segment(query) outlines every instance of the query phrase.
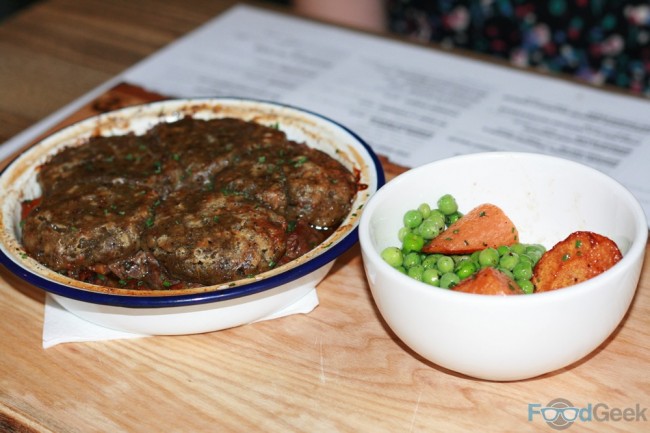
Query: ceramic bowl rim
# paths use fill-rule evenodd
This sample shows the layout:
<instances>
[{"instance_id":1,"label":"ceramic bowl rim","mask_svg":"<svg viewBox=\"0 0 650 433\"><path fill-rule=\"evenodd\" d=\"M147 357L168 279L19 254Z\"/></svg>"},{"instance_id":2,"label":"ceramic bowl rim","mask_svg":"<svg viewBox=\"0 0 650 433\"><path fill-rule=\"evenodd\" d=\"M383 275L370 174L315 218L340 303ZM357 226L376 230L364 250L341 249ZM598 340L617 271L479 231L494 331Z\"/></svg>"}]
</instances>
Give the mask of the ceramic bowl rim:
<instances>
[{"instance_id":1,"label":"ceramic bowl rim","mask_svg":"<svg viewBox=\"0 0 650 433\"><path fill-rule=\"evenodd\" d=\"M398 272L394 272L393 278L397 278L403 286L429 297L440 299L453 299L474 304L492 303L512 305L527 303L555 302L558 297L567 297L580 296L580 292L597 290L600 281L617 272L633 267L636 261L643 258L648 237L648 228L647 219L641 205L631 192L615 179L596 169L580 163L560 157L530 152L504 151L482 152L456 156L427 163L402 174L385 185L369 200L359 222L359 236L360 246L366 260L371 260L373 265L378 267L378 273L393 272L393 268L381 259L380 252L375 249L370 231L370 223L376 207L385 200L384 196L390 194L395 189L400 187L398 178L406 179L417 175L421 172L429 170L442 163L453 160L460 161L464 159L516 157L531 157L560 163L586 170L608 182L621 193L631 206L630 210L637 226L629 248L615 267L584 282L559 290L520 296L506 296L480 295L449 290L430 290L437 289Z\"/></svg>"}]
</instances>

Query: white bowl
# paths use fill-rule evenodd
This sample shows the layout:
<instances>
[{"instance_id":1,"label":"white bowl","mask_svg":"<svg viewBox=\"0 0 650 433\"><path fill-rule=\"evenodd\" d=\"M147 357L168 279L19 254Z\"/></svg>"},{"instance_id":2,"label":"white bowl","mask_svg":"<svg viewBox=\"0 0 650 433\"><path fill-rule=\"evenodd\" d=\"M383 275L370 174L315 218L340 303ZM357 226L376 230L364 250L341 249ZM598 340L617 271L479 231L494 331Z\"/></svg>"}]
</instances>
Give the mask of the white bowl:
<instances>
[{"instance_id":1,"label":"white bowl","mask_svg":"<svg viewBox=\"0 0 650 433\"><path fill-rule=\"evenodd\" d=\"M581 359L602 344L621 322L633 298L640 276L648 233L647 221L641 206L628 190L601 172L571 161L538 154L496 152L474 154L437 161L406 172L389 182L371 198L361 218L359 236L365 270L376 305L388 325L403 342L420 355L439 366L468 376L495 381L509 381L533 377L565 367ZM438 197L448 193L457 199L461 211L467 211L479 204L489 202L501 207L518 227L521 243L541 243L549 248L576 230L594 231L615 240L624 258L609 270L586 282L550 292L515 296L496 296L462 293L430 286L413 279L392 268L381 259L380 254L386 246L400 246L397 236L405 212L425 202L435 206Z\"/></svg>"},{"instance_id":2,"label":"white bowl","mask_svg":"<svg viewBox=\"0 0 650 433\"><path fill-rule=\"evenodd\" d=\"M0 260L8 269L28 282L47 291L65 308L82 318L100 325L124 331L146 334L183 334L213 331L250 323L276 314L307 296L325 276L337 257L358 241L357 228L361 211L369 198L384 182L384 174L377 157L363 140L347 128L323 116L294 107L270 102L228 98L205 98L162 101L123 109L93 117L70 126L46 138L15 159L0 175ZM66 146L81 143L91 135L119 135L131 132L141 134L158 123L178 120L187 115L202 119L232 117L279 127L292 140L304 143L327 153L358 173L359 184L365 186L357 194L350 212L341 225L328 239L300 258L254 277L218 285L194 289L155 291L133 291L95 286L68 278L50 270L26 255L20 241L21 201L40 196L40 188L36 181L36 169L50 155Z\"/></svg>"}]
</instances>

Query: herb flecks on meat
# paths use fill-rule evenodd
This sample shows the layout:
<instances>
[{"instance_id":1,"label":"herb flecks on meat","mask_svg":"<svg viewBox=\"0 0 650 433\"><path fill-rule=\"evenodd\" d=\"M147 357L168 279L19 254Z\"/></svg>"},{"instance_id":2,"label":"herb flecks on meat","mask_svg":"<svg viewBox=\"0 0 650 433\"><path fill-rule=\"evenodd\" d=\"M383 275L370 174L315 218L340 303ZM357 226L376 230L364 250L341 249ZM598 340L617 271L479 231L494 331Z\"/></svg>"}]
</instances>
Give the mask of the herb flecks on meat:
<instances>
[{"instance_id":1,"label":"herb flecks on meat","mask_svg":"<svg viewBox=\"0 0 650 433\"><path fill-rule=\"evenodd\" d=\"M323 152L289 140L277 126L270 127L234 118L199 120L188 117L175 122L158 124L143 135L96 136L79 146L62 149L39 168L38 179L43 191L42 197L23 203L23 244L28 254L51 269L77 279L100 285L133 289L175 289L217 284L253 276L301 256L323 241L347 216L357 190L356 177L340 163Z\"/></svg>"}]
</instances>

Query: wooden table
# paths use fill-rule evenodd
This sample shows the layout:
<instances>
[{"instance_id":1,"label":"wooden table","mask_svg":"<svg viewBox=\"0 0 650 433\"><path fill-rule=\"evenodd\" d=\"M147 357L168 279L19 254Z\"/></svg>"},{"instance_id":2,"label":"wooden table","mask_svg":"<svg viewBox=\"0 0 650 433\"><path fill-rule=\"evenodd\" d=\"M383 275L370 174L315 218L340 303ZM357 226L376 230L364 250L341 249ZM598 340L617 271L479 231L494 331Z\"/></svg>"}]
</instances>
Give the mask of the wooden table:
<instances>
[{"instance_id":1,"label":"wooden table","mask_svg":"<svg viewBox=\"0 0 650 433\"><path fill-rule=\"evenodd\" d=\"M318 289L321 304L309 315L297 315L209 334L84 343L70 343L42 349L44 293L0 268L0 432L203 432L228 431L382 432L553 431L540 418L528 419L528 403L546 404L556 398L565 398L580 407L604 402L609 408L650 407L650 263L645 266L634 302L626 319L609 340L588 357L560 371L534 379L511 383L495 383L467 378L433 365L410 351L394 336L379 316L365 280L358 245L341 257ZM228 7L232 2L209 0L196 1L52 0L43 2L0 25L0 142L7 139ZM569 431L650 431L649 421L578 422ZM110 91L123 104L156 98L127 86ZM77 115L86 115L98 106L90 105ZM389 177L400 169L386 164Z\"/></svg>"}]
</instances>

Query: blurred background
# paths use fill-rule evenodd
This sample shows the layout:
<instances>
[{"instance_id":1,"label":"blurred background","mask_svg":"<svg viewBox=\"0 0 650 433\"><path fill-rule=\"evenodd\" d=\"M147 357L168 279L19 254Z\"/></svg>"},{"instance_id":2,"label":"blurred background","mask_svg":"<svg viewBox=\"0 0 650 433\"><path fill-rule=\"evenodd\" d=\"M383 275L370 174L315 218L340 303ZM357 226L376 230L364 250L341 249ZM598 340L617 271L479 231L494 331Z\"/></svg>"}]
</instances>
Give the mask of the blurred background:
<instances>
[{"instance_id":1,"label":"blurred background","mask_svg":"<svg viewBox=\"0 0 650 433\"><path fill-rule=\"evenodd\" d=\"M0 0L0 22L2 21L14 13L40 0Z\"/></svg>"},{"instance_id":2,"label":"blurred background","mask_svg":"<svg viewBox=\"0 0 650 433\"><path fill-rule=\"evenodd\" d=\"M595 85L609 84L634 94L650 97L650 3L646 0L554 0L547 2L527 0L329 0L257 0L261 3L273 3L287 6L302 15L326 21L371 31L395 34L420 43L434 43L444 48L466 50L505 60L519 67L528 67L555 74L570 76ZM0 0L0 24L10 16L44 0Z\"/></svg>"}]
</instances>

